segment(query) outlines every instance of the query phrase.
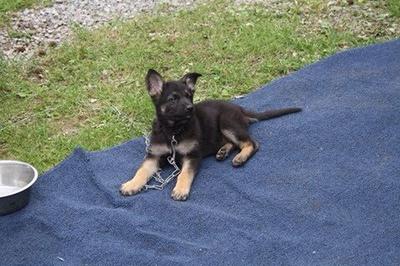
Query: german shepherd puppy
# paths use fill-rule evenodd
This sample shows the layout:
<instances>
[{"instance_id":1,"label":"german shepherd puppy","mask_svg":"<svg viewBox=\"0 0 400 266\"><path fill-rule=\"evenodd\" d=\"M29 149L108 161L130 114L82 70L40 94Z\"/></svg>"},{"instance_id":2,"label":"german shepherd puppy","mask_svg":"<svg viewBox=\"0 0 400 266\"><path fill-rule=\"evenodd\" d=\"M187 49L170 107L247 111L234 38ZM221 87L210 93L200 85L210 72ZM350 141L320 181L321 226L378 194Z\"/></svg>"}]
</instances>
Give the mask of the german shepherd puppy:
<instances>
[{"instance_id":1,"label":"german shepherd puppy","mask_svg":"<svg viewBox=\"0 0 400 266\"><path fill-rule=\"evenodd\" d=\"M133 195L140 191L159 168L164 165L167 157L171 152L171 142L173 135L177 142L175 147L177 159L181 166L181 172L177 178L176 185L172 192L171 197L175 200L184 200L188 198L192 183L203 157L216 153L216 160L225 160L233 149L239 149L239 153L232 159L232 165L236 167L243 165L259 148L259 144L249 136L247 129L250 123L301 111L301 108L290 108L261 112L259 113L248 111L237 105L225 101L207 100L193 105L193 99L196 81L201 75L197 73L188 73L179 80L165 82L159 73L154 70L150 69L145 78L148 92L151 97L156 109L156 117L153 123L149 148L144 161L133 178L121 186L120 191L122 195Z\"/></svg>"}]
</instances>

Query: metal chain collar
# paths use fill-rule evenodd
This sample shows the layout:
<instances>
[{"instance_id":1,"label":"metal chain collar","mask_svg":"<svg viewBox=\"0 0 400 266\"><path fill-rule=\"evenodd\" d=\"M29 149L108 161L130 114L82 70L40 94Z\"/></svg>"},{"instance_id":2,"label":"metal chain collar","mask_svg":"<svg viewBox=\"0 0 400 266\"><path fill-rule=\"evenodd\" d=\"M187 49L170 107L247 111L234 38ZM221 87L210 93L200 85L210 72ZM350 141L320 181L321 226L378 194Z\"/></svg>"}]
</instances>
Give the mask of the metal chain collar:
<instances>
[{"instance_id":1,"label":"metal chain collar","mask_svg":"<svg viewBox=\"0 0 400 266\"><path fill-rule=\"evenodd\" d=\"M175 136L172 136L171 145L171 155L167 157L167 159L168 163L174 167L174 171L167 177L165 179L161 177L161 169L158 169L156 173L152 175L153 176L149 179L154 178L156 182L160 183L158 184L154 184L150 185L146 184L144 188L145 188L145 190L151 189L162 190L171 180L179 175L181 171L179 167L177 165L175 159L176 152L175 148L178 143L175 138ZM145 138L146 152L149 153L151 144L148 136L143 137Z\"/></svg>"}]
</instances>

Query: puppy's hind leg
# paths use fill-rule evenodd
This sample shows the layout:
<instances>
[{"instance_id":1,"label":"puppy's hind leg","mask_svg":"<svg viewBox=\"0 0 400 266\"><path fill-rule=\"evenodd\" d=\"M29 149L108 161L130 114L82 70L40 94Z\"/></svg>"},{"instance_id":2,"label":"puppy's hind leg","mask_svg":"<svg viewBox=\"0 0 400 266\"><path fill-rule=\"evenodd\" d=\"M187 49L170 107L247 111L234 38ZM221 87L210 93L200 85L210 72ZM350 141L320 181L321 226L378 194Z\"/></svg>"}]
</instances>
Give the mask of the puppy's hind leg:
<instances>
[{"instance_id":1,"label":"puppy's hind leg","mask_svg":"<svg viewBox=\"0 0 400 266\"><path fill-rule=\"evenodd\" d=\"M223 129L221 130L223 135L237 146L240 148L240 152L234 157L232 161L232 165L236 167L243 165L258 149L259 145L256 141L252 140L248 134L246 129L244 128L239 128L239 127L235 129Z\"/></svg>"},{"instance_id":2,"label":"puppy's hind leg","mask_svg":"<svg viewBox=\"0 0 400 266\"><path fill-rule=\"evenodd\" d=\"M232 150L233 150L234 146L232 143L228 142L219 149L216 155L216 159L220 161L225 160L229 155Z\"/></svg>"},{"instance_id":3,"label":"puppy's hind leg","mask_svg":"<svg viewBox=\"0 0 400 266\"><path fill-rule=\"evenodd\" d=\"M236 167L243 165L250 157L256 153L259 147L259 144L253 140L249 138L248 140L240 142L240 147L241 151L234 157L232 161L232 165Z\"/></svg>"}]
</instances>

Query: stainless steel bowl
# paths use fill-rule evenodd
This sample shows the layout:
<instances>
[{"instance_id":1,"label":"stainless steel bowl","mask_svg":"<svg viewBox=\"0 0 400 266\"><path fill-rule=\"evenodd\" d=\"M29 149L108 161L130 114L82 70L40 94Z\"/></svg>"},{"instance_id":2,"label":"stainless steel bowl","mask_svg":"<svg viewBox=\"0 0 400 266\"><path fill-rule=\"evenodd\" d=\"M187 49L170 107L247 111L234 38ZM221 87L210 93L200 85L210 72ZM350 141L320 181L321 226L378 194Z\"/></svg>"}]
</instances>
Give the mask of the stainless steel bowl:
<instances>
[{"instance_id":1,"label":"stainless steel bowl","mask_svg":"<svg viewBox=\"0 0 400 266\"><path fill-rule=\"evenodd\" d=\"M30 189L32 185L36 182L38 175L37 170L32 166L26 163L18 161L4 160L0 160L0 215L3 215L11 213L21 209L26 206L29 201L30 195Z\"/></svg>"}]
</instances>

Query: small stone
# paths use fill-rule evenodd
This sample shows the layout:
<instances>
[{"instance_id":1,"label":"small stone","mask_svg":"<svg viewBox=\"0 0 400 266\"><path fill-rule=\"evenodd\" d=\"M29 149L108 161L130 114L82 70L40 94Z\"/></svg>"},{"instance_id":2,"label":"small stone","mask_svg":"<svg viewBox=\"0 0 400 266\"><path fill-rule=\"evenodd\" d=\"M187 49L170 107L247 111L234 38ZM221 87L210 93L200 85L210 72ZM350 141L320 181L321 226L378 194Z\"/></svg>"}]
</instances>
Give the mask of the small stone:
<instances>
[{"instance_id":1,"label":"small stone","mask_svg":"<svg viewBox=\"0 0 400 266\"><path fill-rule=\"evenodd\" d=\"M16 46L14 50L18 53L21 53L25 51L26 50L25 46L19 45L20 46Z\"/></svg>"},{"instance_id":2,"label":"small stone","mask_svg":"<svg viewBox=\"0 0 400 266\"><path fill-rule=\"evenodd\" d=\"M45 55L46 55L46 50L42 48L39 48L37 51L37 55L41 57Z\"/></svg>"},{"instance_id":3,"label":"small stone","mask_svg":"<svg viewBox=\"0 0 400 266\"><path fill-rule=\"evenodd\" d=\"M53 48L57 46L57 42L55 40L51 40L48 42L48 46Z\"/></svg>"}]
</instances>

